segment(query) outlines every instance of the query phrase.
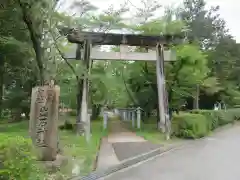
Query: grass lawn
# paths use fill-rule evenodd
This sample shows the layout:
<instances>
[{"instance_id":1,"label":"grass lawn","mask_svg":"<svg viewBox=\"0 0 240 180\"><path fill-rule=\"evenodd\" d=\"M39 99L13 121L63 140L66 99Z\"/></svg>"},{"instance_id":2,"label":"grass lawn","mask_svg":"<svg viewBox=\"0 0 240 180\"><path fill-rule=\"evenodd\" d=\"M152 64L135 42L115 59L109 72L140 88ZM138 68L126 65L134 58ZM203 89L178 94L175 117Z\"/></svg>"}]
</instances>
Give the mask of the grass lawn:
<instances>
[{"instance_id":1,"label":"grass lawn","mask_svg":"<svg viewBox=\"0 0 240 180\"><path fill-rule=\"evenodd\" d=\"M93 121L92 123L92 127L91 131L92 131L91 141L89 144L86 142L84 137L80 137L78 136L74 133L70 131L60 131L59 129L60 141L60 146L63 150L64 155L69 157L73 157L76 159L76 163L80 165L81 165L81 175L83 175L87 174L92 171L98 149L100 144L100 140L102 136L106 135L107 134L106 130L104 133L102 126L102 122L100 121ZM10 136L11 137L22 136L28 138L28 121L24 121L19 123L5 124L0 124L0 141L1 139L1 135L3 135L2 137Z\"/></svg>"},{"instance_id":2,"label":"grass lawn","mask_svg":"<svg viewBox=\"0 0 240 180\"><path fill-rule=\"evenodd\" d=\"M175 137L172 137L170 140L166 141L165 139L165 135L157 129L157 127L156 120L148 120L148 122L144 123L142 121L141 125L141 129L133 128L131 123L128 124L128 126L132 131L136 132L136 135L140 136L147 140L153 142L151 143L160 144L167 144L172 143L178 141L180 141L181 140Z\"/></svg>"}]
</instances>

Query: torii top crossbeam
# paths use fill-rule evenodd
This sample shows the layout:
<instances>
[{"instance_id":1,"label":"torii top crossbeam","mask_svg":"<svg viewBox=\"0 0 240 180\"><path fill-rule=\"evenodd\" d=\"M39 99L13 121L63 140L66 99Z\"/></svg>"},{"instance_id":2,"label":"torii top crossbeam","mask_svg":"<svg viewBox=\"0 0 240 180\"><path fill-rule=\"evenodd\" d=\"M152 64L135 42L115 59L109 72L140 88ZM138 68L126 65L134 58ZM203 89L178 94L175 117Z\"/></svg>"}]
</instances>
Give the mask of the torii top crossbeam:
<instances>
[{"instance_id":1,"label":"torii top crossbeam","mask_svg":"<svg viewBox=\"0 0 240 180\"><path fill-rule=\"evenodd\" d=\"M133 46L152 47L156 47L157 44L167 45L170 44L178 44L182 42L183 36L179 35L168 35L152 36L148 35L130 34L122 34L108 33L92 32L88 32L80 31L76 29L66 29L63 31L67 32L67 37L69 42L74 43L80 44L84 42L86 40L90 40L92 45L124 45Z\"/></svg>"}]
</instances>

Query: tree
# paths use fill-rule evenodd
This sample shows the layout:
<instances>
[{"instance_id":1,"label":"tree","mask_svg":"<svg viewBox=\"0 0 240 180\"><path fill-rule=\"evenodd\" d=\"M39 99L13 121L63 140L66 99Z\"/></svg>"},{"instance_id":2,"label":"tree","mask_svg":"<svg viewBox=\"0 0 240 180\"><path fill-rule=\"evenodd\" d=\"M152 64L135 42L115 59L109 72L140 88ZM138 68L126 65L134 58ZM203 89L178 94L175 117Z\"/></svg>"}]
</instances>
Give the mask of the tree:
<instances>
[{"instance_id":1,"label":"tree","mask_svg":"<svg viewBox=\"0 0 240 180\"><path fill-rule=\"evenodd\" d=\"M206 50L210 48L214 48L216 44L218 44L220 38L224 36L228 31L225 24L226 24L224 20L220 18L219 12L218 12L220 7L218 6L212 7L208 10L206 6L206 2L203 0L184 0L182 9L180 6L178 13L179 18L185 23L188 29L187 34L188 37L190 41L195 41L199 43L200 43L201 49Z\"/></svg>"},{"instance_id":2,"label":"tree","mask_svg":"<svg viewBox=\"0 0 240 180\"><path fill-rule=\"evenodd\" d=\"M94 14L96 7L92 6L88 1L82 0L83 1L73 3L77 10L78 8L78 12L82 12L72 19L72 21L71 28L76 27L81 30L85 30L98 31L106 32L113 29L119 28L119 26L123 27L123 23L121 22L122 18L121 19L122 14L126 12L127 9L126 9L124 5L118 9L116 10L111 7L107 10L104 12L100 14ZM80 71L76 70L76 66L74 66L65 58L62 50L63 50L62 40L55 37L61 37L61 32L62 31L55 32L51 31L54 42L56 48L57 48L58 52L61 56L61 58L65 61L72 71L76 79L77 89L76 91L77 95L77 124L80 124L81 120L80 118L82 95L83 77L86 76L86 69L82 63L81 63L80 67ZM81 45L78 45L78 53L82 47ZM78 131L78 132L82 132L82 128L80 125ZM62 26L67 25L67 23L66 22L62 22ZM61 15L68 19L64 14ZM89 79L92 79L90 75ZM97 107L94 104L93 107ZM79 57L81 60L81 55ZM93 102L92 100L89 102ZM67 35L67 33L64 34ZM95 64L94 62L93 65Z\"/></svg>"},{"instance_id":3,"label":"tree","mask_svg":"<svg viewBox=\"0 0 240 180\"><path fill-rule=\"evenodd\" d=\"M26 96L22 96L22 101L18 101L21 93L12 93L17 89L24 92L24 93L31 94L31 87L30 89L26 86L26 82L31 82L37 76L34 72L34 68L35 64L32 60L33 56L31 49L31 45L28 44L28 35L26 32L25 27L21 20L16 1L7 1L3 6L4 11L1 11L1 23L5 27L0 29L0 53L1 59L0 72L1 76L0 87L0 110L11 107L15 104L14 109L19 109L17 115L19 118L19 114L21 114L20 109L24 110L26 113L28 110L26 103L24 109L21 105L21 102L27 100ZM13 96L8 96L11 91ZM16 106L16 102L20 103ZM13 117L13 119L18 119L14 117ZM6 100L8 102L6 105ZM4 103L1 102L4 101Z\"/></svg>"},{"instance_id":4,"label":"tree","mask_svg":"<svg viewBox=\"0 0 240 180\"><path fill-rule=\"evenodd\" d=\"M220 39L226 35L228 31L225 24L226 24L224 20L220 18L220 16L218 12L220 6L212 7L208 10L206 7L206 2L203 0L186 0L183 2L183 6L179 11L178 15L187 26L187 29L186 34L190 42L200 43L199 44L204 52L215 48L218 43L219 43ZM194 108L197 109L199 108L200 83L195 85L196 89L194 101ZM213 80L214 80L213 86L216 86L217 82L217 78L209 77L210 79L206 81ZM212 87L211 89L215 89L215 91L219 90L221 89L217 88Z\"/></svg>"},{"instance_id":5,"label":"tree","mask_svg":"<svg viewBox=\"0 0 240 180\"><path fill-rule=\"evenodd\" d=\"M207 59L206 57L197 46L184 44L177 47L177 60L173 65L169 67L168 72L168 76L167 78L168 82L169 100L173 108L178 108L180 107L175 107L185 103L183 102L179 104L179 102L184 101L188 96L196 98L195 97L194 93L195 91L194 85L199 84L203 84L205 80L209 73L209 69L207 66Z\"/></svg>"}]
</instances>

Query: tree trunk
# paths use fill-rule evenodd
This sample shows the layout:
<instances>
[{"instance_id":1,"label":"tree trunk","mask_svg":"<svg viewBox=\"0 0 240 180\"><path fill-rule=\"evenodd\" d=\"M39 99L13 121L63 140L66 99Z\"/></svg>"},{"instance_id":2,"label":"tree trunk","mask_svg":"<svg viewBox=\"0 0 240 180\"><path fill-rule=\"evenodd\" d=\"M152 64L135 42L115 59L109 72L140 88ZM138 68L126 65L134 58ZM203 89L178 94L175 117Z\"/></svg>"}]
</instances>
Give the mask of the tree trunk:
<instances>
[{"instance_id":1,"label":"tree trunk","mask_svg":"<svg viewBox=\"0 0 240 180\"><path fill-rule=\"evenodd\" d=\"M199 85L197 85L196 88L196 90L193 101L194 101L193 104L193 109L199 109L199 98L200 92Z\"/></svg>"},{"instance_id":2,"label":"tree trunk","mask_svg":"<svg viewBox=\"0 0 240 180\"><path fill-rule=\"evenodd\" d=\"M11 112L11 118L10 122L14 122L13 123L21 121L21 109L12 109Z\"/></svg>"},{"instance_id":3,"label":"tree trunk","mask_svg":"<svg viewBox=\"0 0 240 180\"><path fill-rule=\"evenodd\" d=\"M19 0L19 4L22 11L22 18L28 29L33 46L34 52L35 50L36 60L39 72L39 76L40 84L42 85L45 83L44 68L43 62L44 54L43 50L41 46L42 34L42 29L39 28L41 27L34 27L34 24L37 24L32 21L31 14L27 11L29 11L26 6L25 4L21 3L21 1Z\"/></svg>"},{"instance_id":4,"label":"tree trunk","mask_svg":"<svg viewBox=\"0 0 240 180\"><path fill-rule=\"evenodd\" d=\"M100 109L101 110L99 105L97 105L93 104L92 107L92 115L91 120L96 120L100 113Z\"/></svg>"},{"instance_id":5,"label":"tree trunk","mask_svg":"<svg viewBox=\"0 0 240 180\"><path fill-rule=\"evenodd\" d=\"M77 112L76 122L77 128L76 128L78 133L81 134L84 132L84 127L82 123L81 122L81 105L82 101L83 89L82 87L83 83L83 79L79 79L77 87Z\"/></svg>"}]
</instances>

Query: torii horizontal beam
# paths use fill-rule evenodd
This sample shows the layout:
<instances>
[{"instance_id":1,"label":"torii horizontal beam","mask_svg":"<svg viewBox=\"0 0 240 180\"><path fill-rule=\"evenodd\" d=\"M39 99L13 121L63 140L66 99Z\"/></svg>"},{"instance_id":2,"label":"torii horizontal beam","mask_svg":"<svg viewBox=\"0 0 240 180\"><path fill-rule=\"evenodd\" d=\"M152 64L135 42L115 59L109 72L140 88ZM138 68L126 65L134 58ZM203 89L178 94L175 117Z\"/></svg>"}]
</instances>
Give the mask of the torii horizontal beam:
<instances>
[{"instance_id":1,"label":"torii horizontal beam","mask_svg":"<svg viewBox=\"0 0 240 180\"><path fill-rule=\"evenodd\" d=\"M96 47L91 49L91 53L90 58L93 60L110 60L129 61L156 61L156 51L149 50L147 53L137 52L133 52L123 51L120 46L120 52L110 52L100 51L99 48ZM65 51L64 55L66 59L71 59L75 60L76 58L77 45L71 45L69 49ZM164 52L164 61L172 61L176 60L176 56L173 51L169 50L165 51ZM82 49L81 56L83 56L83 51ZM83 59L83 57L80 58Z\"/></svg>"},{"instance_id":2,"label":"torii horizontal beam","mask_svg":"<svg viewBox=\"0 0 240 180\"><path fill-rule=\"evenodd\" d=\"M157 44L167 45L172 44L177 44L181 43L183 38L185 38L181 35L167 35L151 36L147 35L131 34L120 34L110 33L92 32L88 32L80 31L77 29L74 29L66 28L62 30L63 34L66 34L69 42L74 43L81 44L86 40L90 40L92 45L126 45L131 46L152 47L156 47Z\"/></svg>"}]
</instances>

